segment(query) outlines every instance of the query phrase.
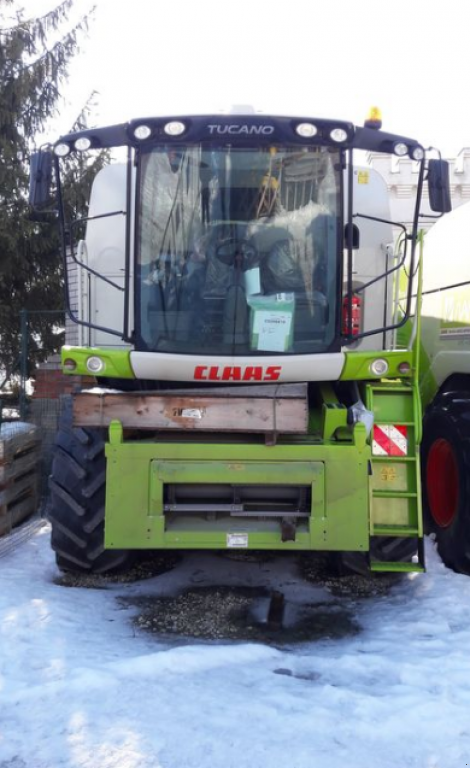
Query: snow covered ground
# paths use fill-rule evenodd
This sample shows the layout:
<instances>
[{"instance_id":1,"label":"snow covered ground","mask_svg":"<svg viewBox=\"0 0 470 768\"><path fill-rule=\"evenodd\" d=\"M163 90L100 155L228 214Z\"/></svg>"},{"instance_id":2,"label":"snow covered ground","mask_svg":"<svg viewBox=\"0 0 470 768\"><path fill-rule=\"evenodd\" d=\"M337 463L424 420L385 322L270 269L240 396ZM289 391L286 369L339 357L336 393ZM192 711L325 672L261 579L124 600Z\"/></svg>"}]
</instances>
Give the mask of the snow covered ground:
<instances>
[{"instance_id":1,"label":"snow covered ground","mask_svg":"<svg viewBox=\"0 0 470 768\"><path fill-rule=\"evenodd\" d=\"M194 553L186 555L173 571L135 583L107 583L101 590L58 585L58 574L49 545L47 526L0 558L0 768L346 768L466 768L470 761L470 579L446 570L427 541L428 573L399 580L387 593L364 599L355 596L333 597L325 588L299 579L294 559L274 559L261 565ZM245 584L280 588L293 604L322 602L352 611L361 631L332 640L327 631L320 640L276 646L260 642L188 641L183 638L165 639L135 627L136 607L121 601L143 596L160 596L212 581L222 584Z\"/></svg>"}]
</instances>

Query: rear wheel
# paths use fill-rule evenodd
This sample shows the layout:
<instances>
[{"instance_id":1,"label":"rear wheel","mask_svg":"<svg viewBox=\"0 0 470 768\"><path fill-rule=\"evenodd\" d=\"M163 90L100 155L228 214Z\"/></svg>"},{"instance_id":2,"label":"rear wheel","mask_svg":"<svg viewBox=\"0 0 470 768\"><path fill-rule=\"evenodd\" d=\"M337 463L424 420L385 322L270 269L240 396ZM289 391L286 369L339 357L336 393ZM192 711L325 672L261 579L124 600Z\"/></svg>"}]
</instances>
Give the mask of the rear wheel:
<instances>
[{"instance_id":1,"label":"rear wheel","mask_svg":"<svg viewBox=\"0 0 470 768\"><path fill-rule=\"evenodd\" d=\"M52 525L51 545L55 552L58 566L64 570L76 572L108 573L126 569L132 564L133 556L128 550L104 550L105 487L106 473L103 432L96 429L72 428L72 398L64 398L63 411L55 444L55 451L49 483L50 493L48 504L48 516Z\"/></svg>"},{"instance_id":2,"label":"rear wheel","mask_svg":"<svg viewBox=\"0 0 470 768\"><path fill-rule=\"evenodd\" d=\"M468 393L451 392L440 396L426 414L423 425L422 462L423 500L425 532L435 534L439 553L444 563L449 567L456 571L470 574L470 397Z\"/></svg>"}]
</instances>

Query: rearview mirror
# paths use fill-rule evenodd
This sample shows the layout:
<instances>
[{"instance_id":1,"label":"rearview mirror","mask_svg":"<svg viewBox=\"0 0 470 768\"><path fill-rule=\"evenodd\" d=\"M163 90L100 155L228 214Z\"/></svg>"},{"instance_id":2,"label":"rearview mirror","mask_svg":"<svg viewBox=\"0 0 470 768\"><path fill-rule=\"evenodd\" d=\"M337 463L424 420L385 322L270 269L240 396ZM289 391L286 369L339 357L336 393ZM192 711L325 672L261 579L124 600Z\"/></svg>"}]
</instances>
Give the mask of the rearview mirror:
<instances>
[{"instance_id":1,"label":"rearview mirror","mask_svg":"<svg viewBox=\"0 0 470 768\"><path fill-rule=\"evenodd\" d=\"M31 155L30 162L30 176L29 203L33 209L38 209L47 205L50 201L52 174L52 152L39 150Z\"/></svg>"},{"instance_id":2,"label":"rearview mirror","mask_svg":"<svg viewBox=\"0 0 470 768\"><path fill-rule=\"evenodd\" d=\"M452 210L450 191L449 174L449 163L444 160L431 159L428 163L428 179L429 199L431 210L440 213L446 213Z\"/></svg>"},{"instance_id":3,"label":"rearview mirror","mask_svg":"<svg viewBox=\"0 0 470 768\"><path fill-rule=\"evenodd\" d=\"M360 234L358 226L352 223L351 238L351 244L352 250L358 250L360 246ZM346 224L344 234L344 240L345 248L349 248L350 228L350 224Z\"/></svg>"}]
</instances>

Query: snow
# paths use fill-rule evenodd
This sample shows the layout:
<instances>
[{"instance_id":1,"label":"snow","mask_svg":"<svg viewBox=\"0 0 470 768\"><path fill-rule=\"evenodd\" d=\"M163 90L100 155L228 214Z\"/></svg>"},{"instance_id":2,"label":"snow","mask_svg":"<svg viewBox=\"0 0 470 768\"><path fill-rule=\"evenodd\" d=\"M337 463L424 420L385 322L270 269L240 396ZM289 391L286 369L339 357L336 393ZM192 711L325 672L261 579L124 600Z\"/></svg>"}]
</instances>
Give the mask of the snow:
<instances>
[{"instance_id":1,"label":"snow","mask_svg":"<svg viewBox=\"0 0 470 768\"><path fill-rule=\"evenodd\" d=\"M1 423L0 428L0 440L11 439L11 437L15 436L19 434L31 434L37 431L37 427L29 423L18 421L9 422Z\"/></svg>"},{"instance_id":2,"label":"snow","mask_svg":"<svg viewBox=\"0 0 470 768\"><path fill-rule=\"evenodd\" d=\"M296 572L295 558L277 559L260 564L222 559L213 554L187 553L173 571L136 583L108 582L99 590L56 584L59 575L49 545L49 531L46 525L0 558L0 768L301 768L463 768L470 763L470 579L447 570L440 561L430 540L426 542L428 572L399 579L388 592L365 599L353 596L335 597L323 587L302 580ZM138 629L132 621L137 611L118 598L169 595L186 588L212 583L278 586L294 603L331 603L352 611L360 629L358 634L288 645L161 638Z\"/></svg>"}]
</instances>

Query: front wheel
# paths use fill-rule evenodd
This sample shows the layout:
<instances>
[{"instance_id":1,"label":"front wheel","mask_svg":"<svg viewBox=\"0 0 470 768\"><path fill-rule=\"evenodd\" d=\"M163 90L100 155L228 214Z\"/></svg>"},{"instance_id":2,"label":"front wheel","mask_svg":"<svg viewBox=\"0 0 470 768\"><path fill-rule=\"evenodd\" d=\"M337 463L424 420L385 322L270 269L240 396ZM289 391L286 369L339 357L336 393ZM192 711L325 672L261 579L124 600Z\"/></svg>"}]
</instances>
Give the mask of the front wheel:
<instances>
[{"instance_id":1,"label":"front wheel","mask_svg":"<svg viewBox=\"0 0 470 768\"><path fill-rule=\"evenodd\" d=\"M103 432L96 429L74 428L72 424L72 399L68 397L64 399L62 416L55 442L55 450L49 484L48 517L52 525L51 545L55 552L58 566L63 570L82 573L110 573L124 570L132 564L134 554L126 550L105 550L104 542L105 492L106 470Z\"/></svg>"},{"instance_id":2,"label":"front wheel","mask_svg":"<svg viewBox=\"0 0 470 768\"><path fill-rule=\"evenodd\" d=\"M422 464L423 505L425 532L435 534L439 554L446 565L458 572L470 574L470 396L466 393L453 392L440 396L427 412L423 423Z\"/></svg>"}]
</instances>

